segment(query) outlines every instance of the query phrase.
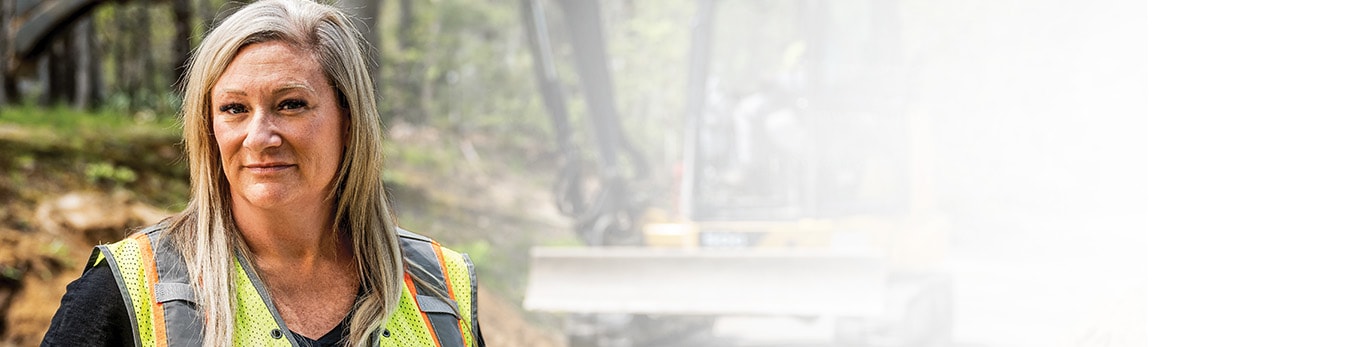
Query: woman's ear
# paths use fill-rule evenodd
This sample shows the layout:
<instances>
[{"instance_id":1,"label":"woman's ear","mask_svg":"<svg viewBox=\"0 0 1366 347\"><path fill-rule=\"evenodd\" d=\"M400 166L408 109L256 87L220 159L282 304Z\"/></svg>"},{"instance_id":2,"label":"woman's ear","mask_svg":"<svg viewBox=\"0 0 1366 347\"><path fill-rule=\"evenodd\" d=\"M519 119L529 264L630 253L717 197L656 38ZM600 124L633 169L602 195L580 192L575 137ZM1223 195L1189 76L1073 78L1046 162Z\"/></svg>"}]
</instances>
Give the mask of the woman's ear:
<instances>
[{"instance_id":1,"label":"woman's ear","mask_svg":"<svg viewBox=\"0 0 1366 347\"><path fill-rule=\"evenodd\" d=\"M337 102L341 109L349 109L349 102L345 94L341 89L337 87L335 83L333 83L333 87L335 95Z\"/></svg>"},{"instance_id":2,"label":"woman's ear","mask_svg":"<svg viewBox=\"0 0 1366 347\"><path fill-rule=\"evenodd\" d=\"M342 141L343 149L347 149L351 140L351 113L350 109L343 108L342 112L343 110L347 116L343 118L342 127Z\"/></svg>"},{"instance_id":3,"label":"woman's ear","mask_svg":"<svg viewBox=\"0 0 1366 347\"><path fill-rule=\"evenodd\" d=\"M345 115L342 120L342 143L344 149L348 147L350 142L351 120L353 116L352 111L349 106L349 103L345 95L340 88L336 88L335 83L333 87L337 103L343 115Z\"/></svg>"}]
</instances>

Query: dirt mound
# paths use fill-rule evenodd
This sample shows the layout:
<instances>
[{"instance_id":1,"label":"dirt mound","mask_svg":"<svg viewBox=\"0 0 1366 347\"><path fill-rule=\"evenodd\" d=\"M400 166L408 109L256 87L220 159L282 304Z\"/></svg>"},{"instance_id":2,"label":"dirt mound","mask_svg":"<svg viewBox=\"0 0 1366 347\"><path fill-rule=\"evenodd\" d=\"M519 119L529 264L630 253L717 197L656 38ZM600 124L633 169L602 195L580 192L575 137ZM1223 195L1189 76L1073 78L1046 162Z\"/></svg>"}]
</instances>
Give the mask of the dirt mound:
<instances>
[{"instance_id":1,"label":"dirt mound","mask_svg":"<svg viewBox=\"0 0 1366 347\"><path fill-rule=\"evenodd\" d=\"M79 276L94 245L119 240L136 227L150 224L164 217L166 213L131 199L130 194L123 192L111 194L84 192L67 194L46 200L39 204L31 219L18 216L17 220L31 220L36 222L17 223L20 227L37 225L39 228L15 228L10 225L0 226L0 314L0 345L30 346L39 343L60 303L66 285Z\"/></svg>"},{"instance_id":2,"label":"dirt mound","mask_svg":"<svg viewBox=\"0 0 1366 347\"><path fill-rule=\"evenodd\" d=\"M488 346L558 347L566 345L560 335L548 332L527 321L522 311L501 296L481 286L479 290L479 319L483 335Z\"/></svg>"},{"instance_id":3,"label":"dirt mound","mask_svg":"<svg viewBox=\"0 0 1366 347\"><path fill-rule=\"evenodd\" d=\"M48 235L36 235L9 229L0 229L0 264L0 308L0 312L6 313L0 319L0 345L9 344L20 346L37 345L55 312L65 285L78 275L70 255L75 253L65 248L63 243Z\"/></svg>"}]
</instances>

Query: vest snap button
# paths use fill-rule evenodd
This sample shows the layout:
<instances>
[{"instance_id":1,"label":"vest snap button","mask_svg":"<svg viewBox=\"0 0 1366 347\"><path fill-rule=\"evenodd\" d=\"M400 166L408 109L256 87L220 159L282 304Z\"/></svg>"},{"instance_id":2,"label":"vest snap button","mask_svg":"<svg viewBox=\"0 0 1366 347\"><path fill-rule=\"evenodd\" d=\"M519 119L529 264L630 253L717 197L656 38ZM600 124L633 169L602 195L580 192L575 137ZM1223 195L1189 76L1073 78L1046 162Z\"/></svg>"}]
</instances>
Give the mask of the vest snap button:
<instances>
[{"instance_id":1,"label":"vest snap button","mask_svg":"<svg viewBox=\"0 0 1366 347\"><path fill-rule=\"evenodd\" d=\"M279 339L283 337L283 332L279 329L272 329L271 333L271 337L275 339Z\"/></svg>"},{"instance_id":2,"label":"vest snap button","mask_svg":"<svg viewBox=\"0 0 1366 347\"><path fill-rule=\"evenodd\" d=\"M382 336L388 338L386 337L390 337L391 334L389 330L388 329L384 329L382 332Z\"/></svg>"}]
</instances>

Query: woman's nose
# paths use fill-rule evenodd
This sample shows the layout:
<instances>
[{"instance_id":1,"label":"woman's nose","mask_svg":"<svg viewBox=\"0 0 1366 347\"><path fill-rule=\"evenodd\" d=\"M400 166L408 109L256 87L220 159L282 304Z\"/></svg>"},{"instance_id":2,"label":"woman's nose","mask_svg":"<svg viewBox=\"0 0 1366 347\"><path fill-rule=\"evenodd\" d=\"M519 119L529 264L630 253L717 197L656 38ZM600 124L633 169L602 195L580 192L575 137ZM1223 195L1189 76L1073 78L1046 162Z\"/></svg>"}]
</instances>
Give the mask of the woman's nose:
<instances>
[{"instance_id":1,"label":"woman's nose","mask_svg":"<svg viewBox=\"0 0 1366 347\"><path fill-rule=\"evenodd\" d=\"M260 151L279 146L282 141L275 124L273 115L266 111L257 111L249 122L246 137L244 140L243 146L253 150Z\"/></svg>"}]
</instances>

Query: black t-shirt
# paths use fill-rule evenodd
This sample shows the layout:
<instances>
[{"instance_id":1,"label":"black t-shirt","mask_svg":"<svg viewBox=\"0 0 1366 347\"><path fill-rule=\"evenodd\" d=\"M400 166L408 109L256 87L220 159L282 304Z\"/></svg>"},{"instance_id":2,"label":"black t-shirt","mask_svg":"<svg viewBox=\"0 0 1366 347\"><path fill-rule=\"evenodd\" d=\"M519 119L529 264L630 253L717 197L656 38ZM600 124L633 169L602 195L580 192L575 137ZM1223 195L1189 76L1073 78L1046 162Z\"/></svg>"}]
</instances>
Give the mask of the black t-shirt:
<instances>
[{"instance_id":1,"label":"black t-shirt","mask_svg":"<svg viewBox=\"0 0 1366 347\"><path fill-rule=\"evenodd\" d=\"M128 312L124 304L117 284L107 262L102 262L68 285L59 307L42 342L42 346L135 346Z\"/></svg>"},{"instance_id":2,"label":"black t-shirt","mask_svg":"<svg viewBox=\"0 0 1366 347\"><path fill-rule=\"evenodd\" d=\"M68 285L60 305L42 342L42 346L135 346L130 317L124 303L117 284L107 262L102 262ZM310 347L325 347L342 346L349 324L349 313L337 326L316 341L292 332L299 345Z\"/></svg>"}]
</instances>

